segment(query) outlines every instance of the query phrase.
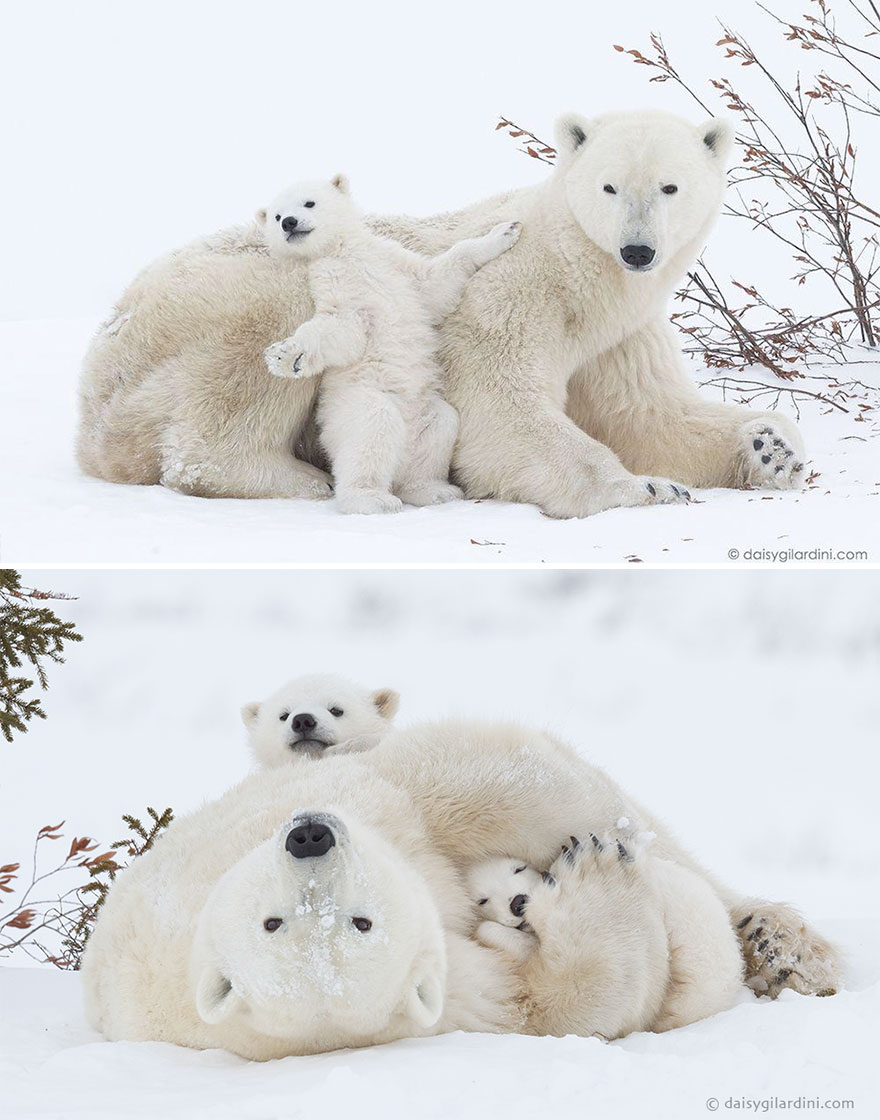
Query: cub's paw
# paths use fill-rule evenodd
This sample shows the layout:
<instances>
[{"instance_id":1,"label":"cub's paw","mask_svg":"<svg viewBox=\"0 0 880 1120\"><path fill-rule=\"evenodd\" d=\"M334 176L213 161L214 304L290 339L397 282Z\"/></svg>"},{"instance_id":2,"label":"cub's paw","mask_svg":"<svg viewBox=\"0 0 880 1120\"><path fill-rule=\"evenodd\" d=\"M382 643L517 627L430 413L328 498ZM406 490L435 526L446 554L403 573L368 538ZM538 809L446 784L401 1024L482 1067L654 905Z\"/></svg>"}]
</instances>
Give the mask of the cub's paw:
<instances>
[{"instance_id":1,"label":"cub's paw","mask_svg":"<svg viewBox=\"0 0 880 1120\"><path fill-rule=\"evenodd\" d=\"M522 224L518 222L505 222L497 225L485 235L477 240L477 251L475 255L477 267L485 265L513 246L518 241L522 231Z\"/></svg>"},{"instance_id":2,"label":"cub's paw","mask_svg":"<svg viewBox=\"0 0 880 1120\"><path fill-rule=\"evenodd\" d=\"M647 495L643 503L648 505L665 504L679 504L688 502L691 496L689 491L683 484L660 478L638 477L637 481L641 483Z\"/></svg>"},{"instance_id":3,"label":"cub's paw","mask_svg":"<svg viewBox=\"0 0 880 1120\"><path fill-rule=\"evenodd\" d=\"M784 430L782 423L762 418L748 422L741 429L737 454L737 481L739 485L760 488L789 489L802 485L805 476L804 451L799 434L793 425L786 425Z\"/></svg>"},{"instance_id":4,"label":"cub's paw","mask_svg":"<svg viewBox=\"0 0 880 1120\"><path fill-rule=\"evenodd\" d=\"M417 507L421 507L463 499L463 493L460 488L450 483L440 482L436 482L399 490L399 497L405 503Z\"/></svg>"},{"instance_id":5,"label":"cub's paw","mask_svg":"<svg viewBox=\"0 0 880 1120\"><path fill-rule=\"evenodd\" d=\"M371 489L348 488L346 489L337 489L337 506L340 512L347 514L382 514L397 513L403 508L403 504L399 498L392 494L381 490Z\"/></svg>"},{"instance_id":6,"label":"cub's paw","mask_svg":"<svg viewBox=\"0 0 880 1120\"><path fill-rule=\"evenodd\" d=\"M784 988L790 988L802 994L824 996L836 994L840 984L840 965L837 952L829 942L810 929L796 911L784 905L757 900L746 900L731 912L731 920L740 939L745 965L746 984L759 995L768 995L774 999Z\"/></svg>"}]
</instances>

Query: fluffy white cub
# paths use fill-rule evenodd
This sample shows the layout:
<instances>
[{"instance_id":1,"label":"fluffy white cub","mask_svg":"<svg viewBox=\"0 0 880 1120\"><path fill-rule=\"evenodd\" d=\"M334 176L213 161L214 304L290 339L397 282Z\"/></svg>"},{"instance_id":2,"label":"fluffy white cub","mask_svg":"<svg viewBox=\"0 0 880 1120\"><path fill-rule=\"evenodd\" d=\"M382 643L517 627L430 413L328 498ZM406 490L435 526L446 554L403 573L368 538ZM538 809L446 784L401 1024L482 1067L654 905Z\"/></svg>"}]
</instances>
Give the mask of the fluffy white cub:
<instances>
[{"instance_id":1,"label":"fluffy white cub","mask_svg":"<svg viewBox=\"0 0 880 1120\"><path fill-rule=\"evenodd\" d=\"M265 349L268 371L279 377L307 378L322 375L316 415L321 445L330 461L338 508L345 513L386 513L400 511L403 503L424 506L461 497L461 491L449 482L450 463L458 431L458 414L442 395L444 376L437 358L437 325L459 305L468 278L517 242L521 224L507 220L482 237L461 240L436 257L422 256L370 231L352 201L346 179L337 175L333 180L303 182L291 186L257 214L270 253L282 266L305 267L315 314L288 337Z\"/></svg>"},{"instance_id":2,"label":"fluffy white cub","mask_svg":"<svg viewBox=\"0 0 880 1120\"><path fill-rule=\"evenodd\" d=\"M370 691L336 675L317 674L297 678L284 685L264 701L245 704L241 710L242 719L247 729L251 750L258 763L265 767L280 766L295 757L305 756L315 758L325 755L367 750L376 745L390 729L400 701L398 693L388 688Z\"/></svg>"}]
</instances>

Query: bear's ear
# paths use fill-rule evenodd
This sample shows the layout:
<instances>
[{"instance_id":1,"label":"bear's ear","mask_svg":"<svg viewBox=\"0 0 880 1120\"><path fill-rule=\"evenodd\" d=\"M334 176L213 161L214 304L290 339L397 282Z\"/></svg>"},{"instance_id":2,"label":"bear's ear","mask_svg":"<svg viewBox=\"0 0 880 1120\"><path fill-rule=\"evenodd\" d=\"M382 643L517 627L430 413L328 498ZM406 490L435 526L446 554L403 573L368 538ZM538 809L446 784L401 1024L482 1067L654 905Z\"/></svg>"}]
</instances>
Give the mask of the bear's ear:
<instances>
[{"instance_id":1,"label":"bear's ear","mask_svg":"<svg viewBox=\"0 0 880 1120\"><path fill-rule=\"evenodd\" d=\"M265 225L267 216L267 211L265 208L261 208L256 211L255 217L257 221L260 225Z\"/></svg>"},{"instance_id":2,"label":"bear's ear","mask_svg":"<svg viewBox=\"0 0 880 1120\"><path fill-rule=\"evenodd\" d=\"M235 1011L241 1007L243 1001L233 990L231 982L214 966L208 965L203 969L198 981L196 991L196 1008L200 1017L204 1022L215 1025L225 1020Z\"/></svg>"},{"instance_id":3,"label":"bear's ear","mask_svg":"<svg viewBox=\"0 0 880 1120\"><path fill-rule=\"evenodd\" d=\"M418 1026L424 1029L434 1026L442 1014L445 997L444 983L440 974L432 970L419 975L411 988L407 1002L407 1012L411 1020Z\"/></svg>"},{"instance_id":4,"label":"bear's ear","mask_svg":"<svg viewBox=\"0 0 880 1120\"><path fill-rule=\"evenodd\" d=\"M240 710L242 720L244 724L248 729L252 729L256 724L261 706L260 702L251 702L242 706Z\"/></svg>"},{"instance_id":5,"label":"bear's ear","mask_svg":"<svg viewBox=\"0 0 880 1120\"><path fill-rule=\"evenodd\" d=\"M699 133L704 144L713 156L722 161L727 159L732 148L735 136L735 130L732 121L727 118L713 118L699 126Z\"/></svg>"},{"instance_id":6,"label":"bear's ear","mask_svg":"<svg viewBox=\"0 0 880 1120\"><path fill-rule=\"evenodd\" d=\"M554 129L554 136L559 158L575 154L586 142L589 134L590 125L586 118L579 114L569 113L561 116L557 119Z\"/></svg>"},{"instance_id":7,"label":"bear's ear","mask_svg":"<svg viewBox=\"0 0 880 1120\"><path fill-rule=\"evenodd\" d=\"M372 699L375 706L381 716L386 719L392 719L399 709L400 697L396 691L388 688L384 688L377 691L373 694Z\"/></svg>"},{"instance_id":8,"label":"bear's ear","mask_svg":"<svg viewBox=\"0 0 880 1120\"><path fill-rule=\"evenodd\" d=\"M340 173L331 178L331 185L342 193L346 195L350 194L350 187L348 178L344 174Z\"/></svg>"}]
</instances>

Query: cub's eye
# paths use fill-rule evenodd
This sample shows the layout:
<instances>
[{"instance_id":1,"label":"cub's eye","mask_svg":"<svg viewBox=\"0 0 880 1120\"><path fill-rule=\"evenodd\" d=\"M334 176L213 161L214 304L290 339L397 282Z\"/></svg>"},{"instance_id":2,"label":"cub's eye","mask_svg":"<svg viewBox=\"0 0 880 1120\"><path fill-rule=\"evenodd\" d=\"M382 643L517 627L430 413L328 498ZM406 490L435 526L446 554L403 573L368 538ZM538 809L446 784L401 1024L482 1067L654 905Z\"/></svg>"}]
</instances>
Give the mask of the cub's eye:
<instances>
[{"instance_id":1,"label":"cub's eye","mask_svg":"<svg viewBox=\"0 0 880 1120\"><path fill-rule=\"evenodd\" d=\"M315 207L316 203L312 200L309 200L304 202L304 206L307 208L311 208Z\"/></svg>"},{"instance_id":2,"label":"cub's eye","mask_svg":"<svg viewBox=\"0 0 880 1120\"><path fill-rule=\"evenodd\" d=\"M482 906L488 903L489 899L487 898L483 898L478 900L477 901L477 905Z\"/></svg>"},{"instance_id":3,"label":"cub's eye","mask_svg":"<svg viewBox=\"0 0 880 1120\"><path fill-rule=\"evenodd\" d=\"M281 220L281 216L280 214L276 214L275 219L276 221L280 221Z\"/></svg>"},{"instance_id":4,"label":"cub's eye","mask_svg":"<svg viewBox=\"0 0 880 1120\"><path fill-rule=\"evenodd\" d=\"M290 715L289 711L285 710L280 713L279 718L282 721L286 721Z\"/></svg>"},{"instance_id":5,"label":"cub's eye","mask_svg":"<svg viewBox=\"0 0 880 1120\"><path fill-rule=\"evenodd\" d=\"M515 874L521 873L522 872L526 870L526 865L525 865L515 868L514 873Z\"/></svg>"},{"instance_id":6,"label":"cub's eye","mask_svg":"<svg viewBox=\"0 0 880 1120\"><path fill-rule=\"evenodd\" d=\"M269 932L275 932L283 923L283 919L279 918L268 918L263 922L264 929Z\"/></svg>"},{"instance_id":7,"label":"cub's eye","mask_svg":"<svg viewBox=\"0 0 880 1120\"><path fill-rule=\"evenodd\" d=\"M678 189L677 185L670 184L662 187L662 193L668 195L672 195L677 193Z\"/></svg>"},{"instance_id":8,"label":"cub's eye","mask_svg":"<svg viewBox=\"0 0 880 1120\"><path fill-rule=\"evenodd\" d=\"M337 718L341 717L344 713L342 709L337 707L331 707L329 710L331 715Z\"/></svg>"},{"instance_id":9,"label":"cub's eye","mask_svg":"<svg viewBox=\"0 0 880 1120\"><path fill-rule=\"evenodd\" d=\"M366 932L370 930L372 926L371 920L360 917L352 918L352 924L361 932Z\"/></svg>"},{"instance_id":10,"label":"cub's eye","mask_svg":"<svg viewBox=\"0 0 880 1120\"><path fill-rule=\"evenodd\" d=\"M604 192L613 195L617 193L614 187L609 184L605 184L603 188Z\"/></svg>"}]
</instances>

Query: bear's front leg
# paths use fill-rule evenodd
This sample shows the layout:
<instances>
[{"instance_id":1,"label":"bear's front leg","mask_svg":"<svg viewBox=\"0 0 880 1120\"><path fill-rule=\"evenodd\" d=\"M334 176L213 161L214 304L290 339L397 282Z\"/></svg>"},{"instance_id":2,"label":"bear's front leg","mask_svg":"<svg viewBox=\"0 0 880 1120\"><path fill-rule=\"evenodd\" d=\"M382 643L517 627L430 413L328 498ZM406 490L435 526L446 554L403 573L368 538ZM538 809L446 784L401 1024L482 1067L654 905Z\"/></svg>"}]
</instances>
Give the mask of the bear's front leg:
<instances>
[{"instance_id":1,"label":"bear's front leg","mask_svg":"<svg viewBox=\"0 0 880 1120\"><path fill-rule=\"evenodd\" d=\"M667 941L662 902L643 859L630 840L602 840L592 835L582 843L572 837L542 882L533 887L524 915L538 939L538 949L521 970L526 989L527 1026L530 1033L561 1036L569 1033L613 1039L650 1026L657 1016L668 982Z\"/></svg>"},{"instance_id":2,"label":"bear's front leg","mask_svg":"<svg viewBox=\"0 0 880 1120\"><path fill-rule=\"evenodd\" d=\"M314 320L310 320L300 326L293 335L266 348L264 355L269 372L274 376L290 378L303 378L316 376L322 372L325 367L320 355L320 328L316 329Z\"/></svg>"}]
</instances>

